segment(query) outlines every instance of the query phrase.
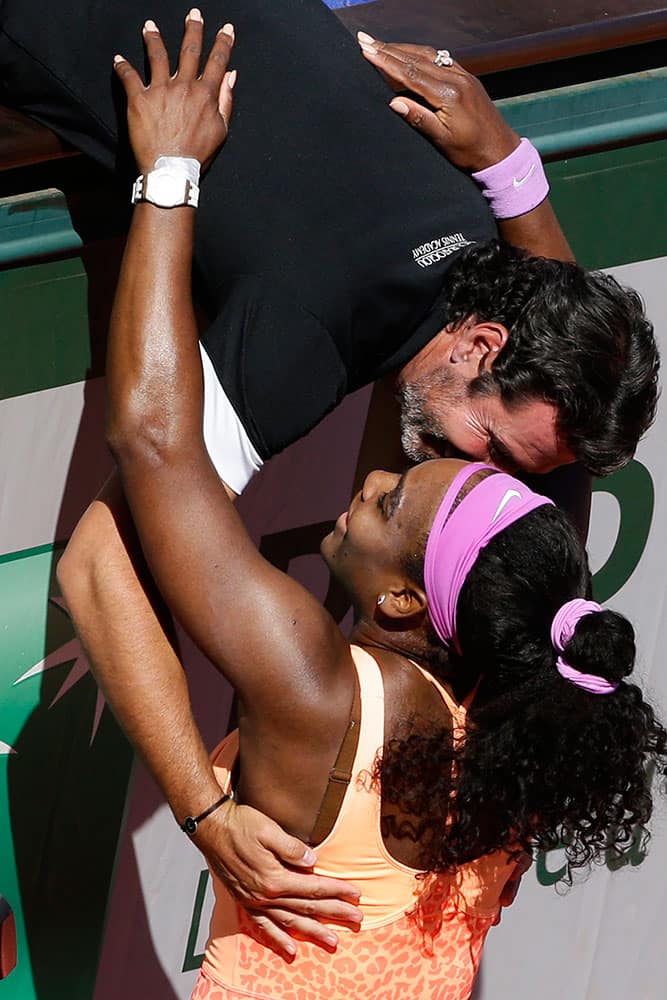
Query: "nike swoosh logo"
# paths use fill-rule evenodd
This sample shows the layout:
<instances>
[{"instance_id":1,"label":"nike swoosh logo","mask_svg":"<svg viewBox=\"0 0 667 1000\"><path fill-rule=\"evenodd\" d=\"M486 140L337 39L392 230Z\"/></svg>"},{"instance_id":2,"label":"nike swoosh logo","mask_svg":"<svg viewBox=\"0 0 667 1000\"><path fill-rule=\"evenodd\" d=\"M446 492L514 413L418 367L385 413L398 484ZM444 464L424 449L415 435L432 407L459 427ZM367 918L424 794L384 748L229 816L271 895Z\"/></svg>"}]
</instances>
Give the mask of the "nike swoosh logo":
<instances>
[{"instance_id":1,"label":"nike swoosh logo","mask_svg":"<svg viewBox=\"0 0 667 1000\"><path fill-rule=\"evenodd\" d=\"M510 489L505 493L498 506L492 519L491 524L493 524L499 517L504 509L514 496L520 500L522 499L522 494L516 490Z\"/></svg>"},{"instance_id":2,"label":"nike swoosh logo","mask_svg":"<svg viewBox=\"0 0 667 1000\"><path fill-rule=\"evenodd\" d=\"M530 168L526 175L522 179L513 178L513 185L515 189L517 189L524 185L532 175L535 169L534 163Z\"/></svg>"}]
</instances>

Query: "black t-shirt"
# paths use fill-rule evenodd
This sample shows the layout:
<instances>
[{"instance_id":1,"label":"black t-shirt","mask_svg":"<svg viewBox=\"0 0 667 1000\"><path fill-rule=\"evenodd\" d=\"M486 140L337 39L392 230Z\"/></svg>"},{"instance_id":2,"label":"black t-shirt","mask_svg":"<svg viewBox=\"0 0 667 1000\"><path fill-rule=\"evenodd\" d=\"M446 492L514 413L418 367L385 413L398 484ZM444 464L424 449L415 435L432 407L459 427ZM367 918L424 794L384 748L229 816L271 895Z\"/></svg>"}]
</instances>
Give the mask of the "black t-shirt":
<instances>
[{"instance_id":1,"label":"black t-shirt","mask_svg":"<svg viewBox=\"0 0 667 1000\"><path fill-rule=\"evenodd\" d=\"M222 4L201 0L209 46L222 17L235 23L236 39L232 64L239 72L230 137L203 181L197 218L196 257L215 318L203 341L220 379L259 454L265 459L308 431L348 393L408 361L445 323L441 302L444 273L465 245L493 237L496 228L477 187L387 106L392 95L378 73L362 58L356 42L320 0L227 0ZM110 85L112 56L119 50L141 70L145 64L139 27L147 15L155 18L172 53L179 51L185 9L179 0L154 0L149 9L137 0L59 0L1 0L4 37L0 37L0 62L10 99L111 167L117 156L116 115L119 102Z\"/></svg>"},{"instance_id":2,"label":"black t-shirt","mask_svg":"<svg viewBox=\"0 0 667 1000\"><path fill-rule=\"evenodd\" d=\"M360 55L357 44L318 0L269 5L261 20L235 21L238 41L233 63L240 69L229 141L203 183L197 230L197 260L212 295L217 316L203 340L221 382L260 455L266 459L306 433L349 392L404 364L444 325L446 317L441 299L445 271L466 245L493 237L497 229L474 182L459 171L387 106L392 95L379 75Z\"/></svg>"}]
</instances>

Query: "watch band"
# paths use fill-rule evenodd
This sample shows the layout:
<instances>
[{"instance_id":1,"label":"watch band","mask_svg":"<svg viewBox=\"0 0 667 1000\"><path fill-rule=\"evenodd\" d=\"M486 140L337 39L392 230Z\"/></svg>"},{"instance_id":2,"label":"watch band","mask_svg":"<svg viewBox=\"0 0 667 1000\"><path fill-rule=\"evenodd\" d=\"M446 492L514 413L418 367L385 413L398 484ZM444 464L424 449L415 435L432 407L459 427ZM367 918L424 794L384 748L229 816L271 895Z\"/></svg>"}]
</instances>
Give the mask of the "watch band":
<instances>
[{"instance_id":1,"label":"watch band","mask_svg":"<svg viewBox=\"0 0 667 1000\"><path fill-rule=\"evenodd\" d=\"M192 837L196 832L199 823L225 803L234 797L229 794L225 794L207 809L196 817L188 816L180 826L185 833Z\"/></svg>"},{"instance_id":2,"label":"watch band","mask_svg":"<svg viewBox=\"0 0 667 1000\"><path fill-rule=\"evenodd\" d=\"M175 204L165 205L146 196L147 181L150 174L140 174L134 182L132 190L131 203L134 204L147 201L161 207L183 207L181 206L197 207L199 200L199 186L191 181L189 178L183 178L184 188L184 200L180 201Z\"/></svg>"}]
</instances>

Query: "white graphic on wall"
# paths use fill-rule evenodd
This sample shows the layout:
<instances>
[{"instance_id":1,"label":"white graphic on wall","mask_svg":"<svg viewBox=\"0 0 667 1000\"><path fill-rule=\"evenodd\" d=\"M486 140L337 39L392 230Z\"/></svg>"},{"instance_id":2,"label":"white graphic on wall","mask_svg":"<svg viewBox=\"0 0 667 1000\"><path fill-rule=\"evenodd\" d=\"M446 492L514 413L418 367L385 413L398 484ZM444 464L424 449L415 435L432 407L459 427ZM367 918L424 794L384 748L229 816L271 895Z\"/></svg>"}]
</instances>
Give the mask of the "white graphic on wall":
<instances>
[{"instance_id":1,"label":"white graphic on wall","mask_svg":"<svg viewBox=\"0 0 667 1000\"><path fill-rule=\"evenodd\" d=\"M17 685L31 678L42 674L69 661L74 661L66 678L48 707L50 709L90 671L88 660L79 639L75 637L54 650L41 660L32 666L13 683ZM98 730L105 704L104 694L98 689L89 745L92 745ZM63 600L57 597L50 597L49 601L68 614Z\"/></svg>"}]
</instances>

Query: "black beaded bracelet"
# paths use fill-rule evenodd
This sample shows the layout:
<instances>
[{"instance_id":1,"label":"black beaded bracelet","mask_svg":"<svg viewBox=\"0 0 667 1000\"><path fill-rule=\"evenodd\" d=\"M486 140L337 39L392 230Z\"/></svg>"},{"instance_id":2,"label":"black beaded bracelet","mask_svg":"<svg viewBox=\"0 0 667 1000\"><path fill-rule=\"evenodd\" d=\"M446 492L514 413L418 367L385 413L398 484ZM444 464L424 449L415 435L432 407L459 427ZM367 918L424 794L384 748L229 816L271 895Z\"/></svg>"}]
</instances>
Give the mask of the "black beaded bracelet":
<instances>
[{"instance_id":1,"label":"black beaded bracelet","mask_svg":"<svg viewBox=\"0 0 667 1000\"><path fill-rule=\"evenodd\" d=\"M229 794L225 794L217 801L202 813L196 817L188 816L181 825L181 829L187 834L192 837L197 831L198 824L225 803L233 797Z\"/></svg>"}]
</instances>

